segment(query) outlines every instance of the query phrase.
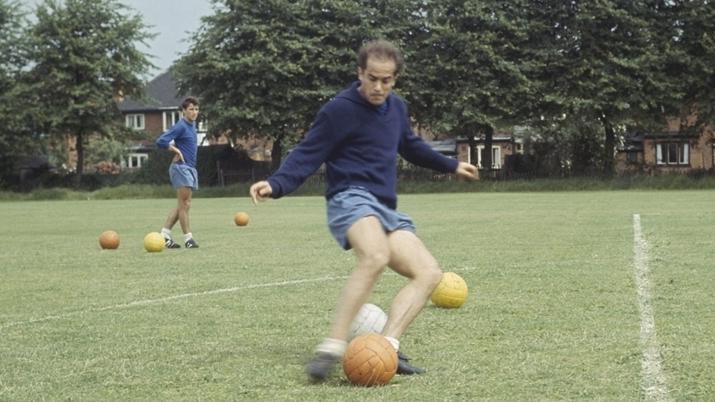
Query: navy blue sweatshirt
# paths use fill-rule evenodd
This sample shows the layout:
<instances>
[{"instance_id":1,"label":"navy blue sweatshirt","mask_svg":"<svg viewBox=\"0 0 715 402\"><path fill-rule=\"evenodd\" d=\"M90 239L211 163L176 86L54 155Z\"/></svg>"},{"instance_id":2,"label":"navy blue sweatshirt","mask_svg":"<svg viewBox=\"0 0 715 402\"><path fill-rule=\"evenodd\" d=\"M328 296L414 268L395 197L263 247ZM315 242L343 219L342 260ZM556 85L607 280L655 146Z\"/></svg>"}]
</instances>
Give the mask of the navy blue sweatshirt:
<instances>
[{"instance_id":1,"label":"navy blue sweatshirt","mask_svg":"<svg viewBox=\"0 0 715 402\"><path fill-rule=\"evenodd\" d=\"M357 81L341 92L322 107L305 138L290 153L277 172L267 179L272 189L272 198L279 198L294 191L325 162L327 180L326 199L352 186L364 187L386 206L395 209L397 205L396 183L397 179L397 155L416 165L447 173L455 172L459 161L444 156L434 150L412 131L406 104L400 97L391 93L387 100L387 110L383 113L363 98L358 89L360 83Z\"/></svg>"}]
</instances>

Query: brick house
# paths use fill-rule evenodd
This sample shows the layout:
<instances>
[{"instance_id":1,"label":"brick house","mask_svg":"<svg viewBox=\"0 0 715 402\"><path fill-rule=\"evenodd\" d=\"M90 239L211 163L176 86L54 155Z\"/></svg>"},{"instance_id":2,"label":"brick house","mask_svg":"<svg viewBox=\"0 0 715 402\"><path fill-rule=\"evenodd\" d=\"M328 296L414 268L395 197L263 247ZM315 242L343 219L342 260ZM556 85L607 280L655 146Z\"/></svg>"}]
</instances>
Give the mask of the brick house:
<instances>
[{"instance_id":1,"label":"brick house","mask_svg":"<svg viewBox=\"0 0 715 402\"><path fill-rule=\"evenodd\" d=\"M118 106L124 118L125 126L132 129L145 131L151 138L155 139L181 119L181 102L184 97L178 94L176 84L170 72L167 71L148 82L145 91L147 100L136 100L126 97ZM147 140L133 144L127 157L122 163L122 168L135 169L141 167L143 162L147 160L149 153L154 147L153 141ZM197 129L199 144L204 145L207 131L205 122L199 120Z\"/></svg>"},{"instance_id":2,"label":"brick house","mask_svg":"<svg viewBox=\"0 0 715 402\"><path fill-rule=\"evenodd\" d=\"M148 100L144 101L127 98L120 103L119 107L125 120L126 127L147 132L154 139L181 119L180 104L183 97L179 95L176 84L169 70L150 81L145 89ZM477 153L473 156L467 138L448 139L432 141L427 138L435 137L430 133L420 132L416 127L416 133L424 138L433 148L446 155L470 163L476 163L480 168L484 147L484 138L477 138L476 145ZM254 161L270 161L271 140L253 137L241 139L234 145L228 136L206 137L206 124L199 121L199 141L200 145L230 144L235 148L243 148ZM508 156L523 152L523 144L508 133L495 133L493 137L492 150L492 169L499 170L503 168ZM140 168L154 146L153 141L144 141L133 145L127 158L122 164L122 168Z\"/></svg>"},{"instance_id":3,"label":"brick house","mask_svg":"<svg viewBox=\"0 0 715 402\"><path fill-rule=\"evenodd\" d=\"M480 168L484 168L482 161L485 150L485 139L480 137L476 139L476 153L473 153L470 147L468 139L459 137L455 139L433 140L424 139L434 149L443 154L467 163L474 164ZM512 135L508 133L494 133L492 140L492 169L497 171L503 169L507 163L509 156L523 153L523 143Z\"/></svg>"},{"instance_id":4,"label":"brick house","mask_svg":"<svg viewBox=\"0 0 715 402\"><path fill-rule=\"evenodd\" d=\"M643 173L647 174L672 173L680 173L684 174L702 171L711 170L715 167L715 127L709 126L699 132L693 133L684 133L679 130L679 122L675 120L669 123L665 130L661 132L633 133L627 136L622 146L618 147L615 159L615 169L618 174L626 174Z\"/></svg>"}]
</instances>

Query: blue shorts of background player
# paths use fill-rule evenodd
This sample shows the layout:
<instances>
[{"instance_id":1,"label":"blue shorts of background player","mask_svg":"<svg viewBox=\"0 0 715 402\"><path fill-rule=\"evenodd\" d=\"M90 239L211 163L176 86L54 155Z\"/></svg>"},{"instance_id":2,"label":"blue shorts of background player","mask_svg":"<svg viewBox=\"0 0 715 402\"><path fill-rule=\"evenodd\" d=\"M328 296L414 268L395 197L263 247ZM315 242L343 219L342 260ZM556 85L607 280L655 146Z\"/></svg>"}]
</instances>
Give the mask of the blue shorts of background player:
<instances>
[{"instance_id":1,"label":"blue shorts of background player","mask_svg":"<svg viewBox=\"0 0 715 402\"><path fill-rule=\"evenodd\" d=\"M194 191L198 190L198 174L196 169L183 163L174 162L170 164L169 171L170 180L173 188L176 189L183 187L191 187Z\"/></svg>"}]
</instances>

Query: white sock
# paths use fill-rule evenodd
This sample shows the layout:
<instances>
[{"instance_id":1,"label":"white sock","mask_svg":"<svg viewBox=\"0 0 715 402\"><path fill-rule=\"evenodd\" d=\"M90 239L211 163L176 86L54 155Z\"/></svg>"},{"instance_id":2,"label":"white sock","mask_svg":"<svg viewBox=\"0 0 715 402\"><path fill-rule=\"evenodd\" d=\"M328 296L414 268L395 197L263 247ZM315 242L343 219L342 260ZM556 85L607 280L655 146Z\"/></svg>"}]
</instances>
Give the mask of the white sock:
<instances>
[{"instance_id":1,"label":"white sock","mask_svg":"<svg viewBox=\"0 0 715 402\"><path fill-rule=\"evenodd\" d=\"M325 338L323 342L316 348L316 352L327 353L336 356L342 357L344 354L347 347L347 341L331 338Z\"/></svg>"},{"instance_id":2,"label":"white sock","mask_svg":"<svg viewBox=\"0 0 715 402\"><path fill-rule=\"evenodd\" d=\"M394 348L397 351L399 351L400 342L396 338L390 337L385 337L390 343Z\"/></svg>"},{"instance_id":3,"label":"white sock","mask_svg":"<svg viewBox=\"0 0 715 402\"><path fill-rule=\"evenodd\" d=\"M189 241L187 240L192 239L192 233L190 232L185 234L184 233L185 241Z\"/></svg>"},{"instance_id":4,"label":"white sock","mask_svg":"<svg viewBox=\"0 0 715 402\"><path fill-rule=\"evenodd\" d=\"M161 233L165 239L171 239L171 230L166 228L162 228L161 231Z\"/></svg>"}]
</instances>

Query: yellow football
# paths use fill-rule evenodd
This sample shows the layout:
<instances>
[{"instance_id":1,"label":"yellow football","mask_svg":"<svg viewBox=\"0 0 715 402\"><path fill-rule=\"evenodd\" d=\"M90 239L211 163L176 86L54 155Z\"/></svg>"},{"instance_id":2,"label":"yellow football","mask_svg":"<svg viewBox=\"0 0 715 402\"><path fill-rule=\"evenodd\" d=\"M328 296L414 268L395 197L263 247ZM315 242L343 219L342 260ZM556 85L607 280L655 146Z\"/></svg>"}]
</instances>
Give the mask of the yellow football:
<instances>
[{"instance_id":1,"label":"yellow football","mask_svg":"<svg viewBox=\"0 0 715 402\"><path fill-rule=\"evenodd\" d=\"M158 252L162 251L165 247L165 241L163 237L160 233L156 232L151 232L146 235L144 239L144 246L147 252Z\"/></svg>"},{"instance_id":2,"label":"yellow football","mask_svg":"<svg viewBox=\"0 0 715 402\"><path fill-rule=\"evenodd\" d=\"M451 272L445 272L440 282L431 295L431 301L437 306L445 308L458 308L464 304L468 295L468 288L465 280L455 273Z\"/></svg>"}]
</instances>

